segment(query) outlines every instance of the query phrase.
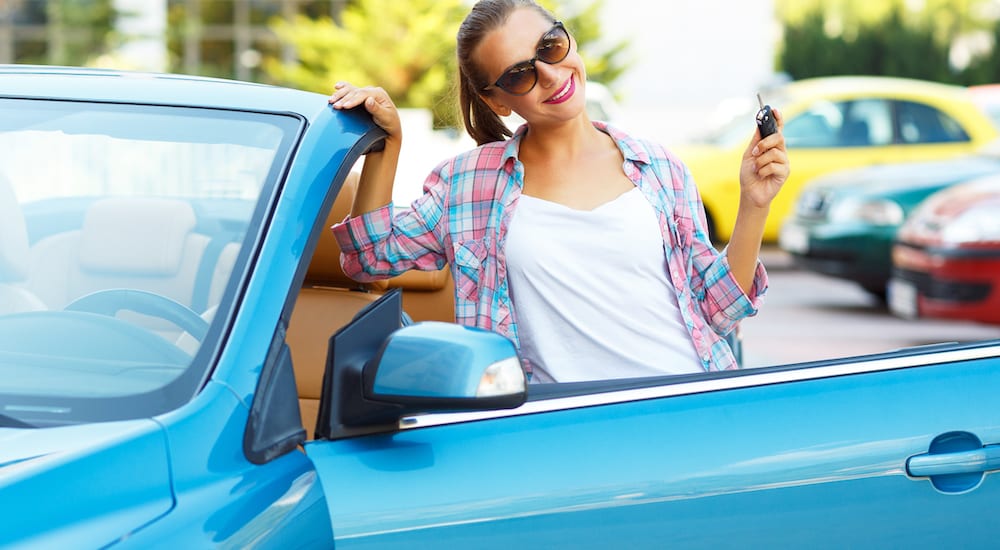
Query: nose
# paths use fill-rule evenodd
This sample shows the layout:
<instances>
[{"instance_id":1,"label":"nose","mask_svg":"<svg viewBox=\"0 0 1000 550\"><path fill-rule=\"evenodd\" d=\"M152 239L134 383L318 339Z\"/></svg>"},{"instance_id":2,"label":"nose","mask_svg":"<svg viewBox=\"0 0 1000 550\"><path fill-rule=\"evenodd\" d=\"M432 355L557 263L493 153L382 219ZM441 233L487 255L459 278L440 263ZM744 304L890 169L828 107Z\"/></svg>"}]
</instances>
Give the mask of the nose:
<instances>
[{"instance_id":1,"label":"nose","mask_svg":"<svg viewBox=\"0 0 1000 550\"><path fill-rule=\"evenodd\" d=\"M560 72L557 67L557 65L550 65L545 63L539 62L535 66L538 77L538 84L544 88L551 88L560 84Z\"/></svg>"}]
</instances>

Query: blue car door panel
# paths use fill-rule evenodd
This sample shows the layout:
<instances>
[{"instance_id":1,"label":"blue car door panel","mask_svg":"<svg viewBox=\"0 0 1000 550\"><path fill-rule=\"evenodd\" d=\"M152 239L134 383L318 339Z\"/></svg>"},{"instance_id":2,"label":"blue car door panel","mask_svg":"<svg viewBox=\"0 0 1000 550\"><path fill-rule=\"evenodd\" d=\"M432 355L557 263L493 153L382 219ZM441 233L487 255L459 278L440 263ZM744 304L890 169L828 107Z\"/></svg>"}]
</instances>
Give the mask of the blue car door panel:
<instances>
[{"instance_id":1,"label":"blue car door panel","mask_svg":"<svg viewBox=\"0 0 1000 550\"><path fill-rule=\"evenodd\" d=\"M898 368L913 363L890 356L865 362L747 371L737 376L603 394L533 401L512 412L456 418L457 422L414 428L391 433L307 444L307 453L316 465L327 497L337 547L510 548L529 541L532 547L608 548L613 547L697 547L785 545L832 547L905 547L954 544L957 531L970 543L996 541L986 514L1000 498L1000 483L988 472L996 470L1000 425L984 404L995 401L1000 380L995 361L986 359ZM938 354L940 361L955 361L958 352L976 356L976 349Z\"/></svg>"}]
</instances>

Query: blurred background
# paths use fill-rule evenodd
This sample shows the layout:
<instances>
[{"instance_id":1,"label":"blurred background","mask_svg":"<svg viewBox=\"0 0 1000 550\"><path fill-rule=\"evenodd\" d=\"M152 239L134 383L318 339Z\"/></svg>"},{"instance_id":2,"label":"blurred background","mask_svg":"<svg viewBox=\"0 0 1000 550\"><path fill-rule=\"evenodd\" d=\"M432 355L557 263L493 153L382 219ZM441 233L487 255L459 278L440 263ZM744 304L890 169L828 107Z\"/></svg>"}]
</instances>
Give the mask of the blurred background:
<instances>
[{"instance_id":1,"label":"blurred background","mask_svg":"<svg viewBox=\"0 0 1000 550\"><path fill-rule=\"evenodd\" d=\"M588 71L587 95L591 115L672 147L692 172L704 198L709 227L717 244L724 245L740 195L735 175L742 149L752 133L757 93L784 112L793 176L772 208L764 256L772 276L767 308L745 324L747 365L804 361L948 341L973 341L1000 337L1000 222L1000 200L986 202L980 185L964 207L944 214L920 204L933 193L979 177L994 177L1000 189L1000 146L997 142L1000 104L1000 76L1000 0L544 0L538 0L565 23L577 42ZM327 94L337 80L384 86L400 107L406 137L393 199L404 204L419 195L424 176L441 160L471 146L456 111L454 35L473 0L0 0L0 63L74 65L210 76L288 86ZM919 226L901 243L896 233L906 220Z\"/></svg>"},{"instance_id":2,"label":"blurred background","mask_svg":"<svg viewBox=\"0 0 1000 550\"><path fill-rule=\"evenodd\" d=\"M617 101L621 121L635 131L667 142L682 141L710 124L729 98L745 98L784 80L839 74L872 74L911 77L965 85L1000 81L1000 61L996 45L1000 24L1000 0L709 0L701 2L646 0L542 0L573 32L586 59L591 80L604 84ZM0 62L98 66L195 74L287 85L327 93L336 79L380 83L404 107L432 109L437 127L457 124L449 92L453 82L453 37L472 0L0 0Z\"/></svg>"}]
</instances>

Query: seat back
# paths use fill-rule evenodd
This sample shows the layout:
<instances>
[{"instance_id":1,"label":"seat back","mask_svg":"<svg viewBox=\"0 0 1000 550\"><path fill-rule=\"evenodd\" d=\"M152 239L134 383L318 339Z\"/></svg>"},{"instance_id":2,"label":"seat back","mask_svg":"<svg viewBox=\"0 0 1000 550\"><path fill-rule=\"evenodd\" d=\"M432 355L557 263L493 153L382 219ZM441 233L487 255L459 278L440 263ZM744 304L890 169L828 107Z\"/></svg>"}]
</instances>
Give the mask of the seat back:
<instances>
[{"instance_id":1,"label":"seat back","mask_svg":"<svg viewBox=\"0 0 1000 550\"><path fill-rule=\"evenodd\" d=\"M291 352L299 398L301 416L308 435L312 437L318 413L324 371L326 366L329 338L339 329L351 321L356 313L375 300L388 288L403 288L403 308L414 321L454 321L453 283L448 268L433 272L411 271L388 280L371 283L359 283L347 277L340 265L340 248L329 227L342 221L349 215L358 183L358 173L352 172L345 182L327 218L325 229L321 234L290 318L286 339Z\"/></svg>"},{"instance_id":2,"label":"seat back","mask_svg":"<svg viewBox=\"0 0 1000 550\"><path fill-rule=\"evenodd\" d=\"M122 288L145 290L173 299L201 313L218 302L237 256L239 243L228 243L209 259L205 253L213 239L196 231L197 218L190 203L177 199L115 197L96 201L87 209L81 229L54 234L39 241L31 248L31 267L26 286L51 309L61 309L77 298L103 289ZM164 321L143 318L143 324L169 337L179 336L179 329Z\"/></svg>"},{"instance_id":3,"label":"seat back","mask_svg":"<svg viewBox=\"0 0 1000 550\"><path fill-rule=\"evenodd\" d=\"M28 275L30 267L30 259L29 240L25 220L16 196L8 180L0 174L0 314L5 314L45 309L45 304L36 296L22 286Z\"/></svg>"}]
</instances>

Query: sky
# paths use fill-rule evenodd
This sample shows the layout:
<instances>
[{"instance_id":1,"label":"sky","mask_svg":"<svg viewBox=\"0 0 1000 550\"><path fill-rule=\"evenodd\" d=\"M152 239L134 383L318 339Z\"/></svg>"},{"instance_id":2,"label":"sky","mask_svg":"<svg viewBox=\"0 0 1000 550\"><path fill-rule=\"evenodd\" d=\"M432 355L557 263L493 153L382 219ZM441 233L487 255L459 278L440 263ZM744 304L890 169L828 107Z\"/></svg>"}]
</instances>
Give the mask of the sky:
<instances>
[{"instance_id":1,"label":"sky","mask_svg":"<svg viewBox=\"0 0 1000 550\"><path fill-rule=\"evenodd\" d=\"M772 78L775 51L779 38L779 27L775 19L772 0L702 0L695 2L684 0L606 0L603 33L611 39L631 37L636 64L615 86L621 97L622 122L635 132L668 143L682 140L709 122L722 102L733 97L755 102L755 93Z\"/></svg>"}]
</instances>

